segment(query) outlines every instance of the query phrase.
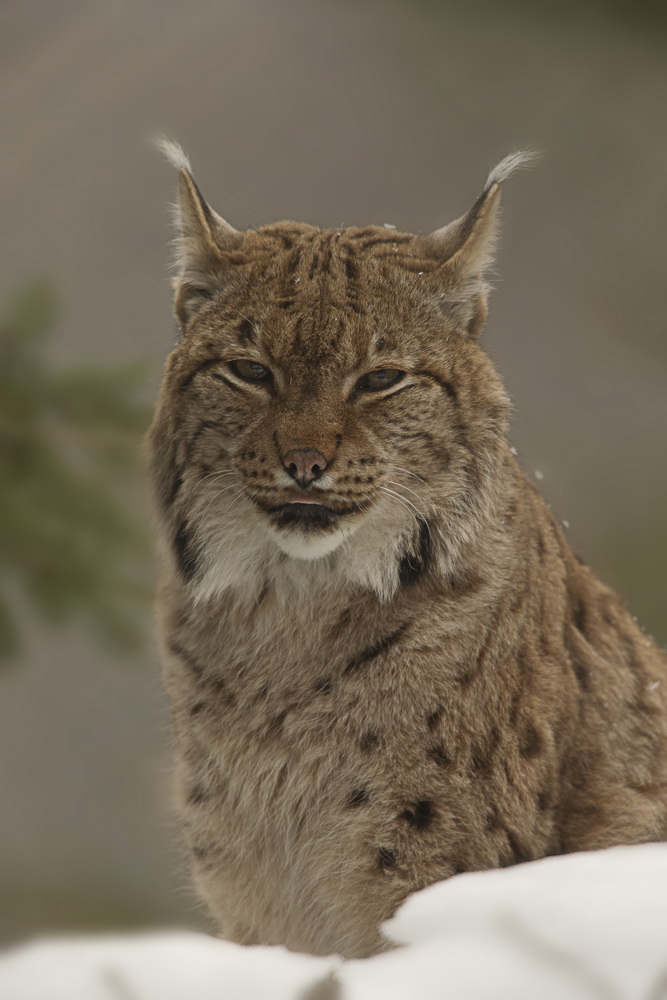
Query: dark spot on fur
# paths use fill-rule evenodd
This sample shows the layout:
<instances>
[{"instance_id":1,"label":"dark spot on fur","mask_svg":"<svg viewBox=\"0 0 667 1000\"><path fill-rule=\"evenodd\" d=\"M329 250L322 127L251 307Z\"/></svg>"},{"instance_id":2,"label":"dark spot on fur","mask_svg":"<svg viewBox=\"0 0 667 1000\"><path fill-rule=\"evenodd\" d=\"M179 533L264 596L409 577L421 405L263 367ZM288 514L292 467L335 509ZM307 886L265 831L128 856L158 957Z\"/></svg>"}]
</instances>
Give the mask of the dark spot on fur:
<instances>
[{"instance_id":1,"label":"dark spot on fur","mask_svg":"<svg viewBox=\"0 0 667 1000\"><path fill-rule=\"evenodd\" d=\"M192 655L176 642L171 642L168 647L170 652L184 662L190 669L197 678L201 678L203 671L203 667Z\"/></svg>"},{"instance_id":2,"label":"dark spot on fur","mask_svg":"<svg viewBox=\"0 0 667 1000\"><path fill-rule=\"evenodd\" d=\"M336 635L343 631L350 622L352 617L352 608L348 606L345 608L332 630L332 634Z\"/></svg>"},{"instance_id":3,"label":"dark spot on fur","mask_svg":"<svg viewBox=\"0 0 667 1000\"><path fill-rule=\"evenodd\" d=\"M497 808L494 804L491 804L489 809L486 814L485 819L485 824L487 831L492 832L498 830L501 825L499 814Z\"/></svg>"},{"instance_id":4,"label":"dark spot on fur","mask_svg":"<svg viewBox=\"0 0 667 1000\"><path fill-rule=\"evenodd\" d=\"M359 742L360 748L365 751L370 751L379 745L379 738L377 734L368 730L360 736Z\"/></svg>"},{"instance_id":5,"label":"dark spot on fur","mask_svg":"<svg viewBox=\"0 0 667 1000\"><path fill-rule=\"evenodd\" d=\"M437 728L444 714L444 706L440 706L429 714L426 719L428 729L432 731Z\"/></svg>"},{"instance_id":6,"label":"dark spot on fur","mask_svg":"<svg viewBox=\"0 0 667 1000\"><path fill-rule=\"evenodd\" d=\"M239 339L242 343L254 342L254 329L251 321L244 317L237 331Z\"/></svg>"},{"instance_id":7,"label":"dark spot on fur","mask_svg":"<svg viewBox=\"0 0 667 1000\"><path fill-rule=\"evenodd\" d=\"M548 810L551 804L551 794L547 791L542 791L537 794L536 799L537 808L541 811L545 811Z\"/></svg>"},{"instance_id":8,"label":"dark spot on fur","mask_svg":"<svg viewBox=\"0 0 667 1000\"><path fill-rule=\"evenodd\" d=\"M590 677L588 669L584 666L576 655L571 654L570 659L571 665L576 678L582 690L587 691L590 689Z\"/></svg>"},{"instance_id":9,"label":"dark spot on fur","mask_svg":"<svg viewBox=\"0 0 667 1000\"><path fill-rule=\"evenodd\" d=\"M525 591L522 590L515 594L511 601L509 605L509 610L511 613L515 613L519 611L523 604L525 597Z\"/></svg>"},{"instance_id":10,"label":"dark spot on fur","mask_svg":"<svg viewBox=\"0 0 667 1000\"><path fill-rule=\"evenodd\" d=\"M312 280L316 272L319 262L319 253L315 252L312 259L310 268L309 273L309 279Z\"/></svg>"},{"instance_id":11,"label":"dark spot on fur","mask_svg":"<svg viewBox=\"0 0 667 1000\"><path fill-rule=\"evenodd\" d=\"M347 799L346 804L349 807L356 807L368 801L369 799L369 792L364 789L356 789L351 792Z\"/></svg>"},{"instance_id":12,"label":"dark spot on fur","mask_svg":"<svg viewBox=\"0 0 667 1000\"><path fill-rule=\"evenodd\" d=\"M586 634L587 617L586 608L582 600L577 599L574 604L572 613L573 623L579 632L584 635Z\"/></svg>"},{"instance_id":13,"label":"dark spot on fur","mask_svg":"<svg viewBox=\"0 0 667 1000\"><path fill-rule=\"evenodd\" d=\"M191 706L190 711L190 715L194 716L198 714L203 711L207 704L203 701L199 701Z\"/></svg>"},{"instance_id":14,"label":"dark spot on fur","mask_svg":"<svg viewBox=\"0 0 667 1000\"><path fill-rule=\"evenodd\" d=\"M265 580L261 590L257 598L255 608L259 608L265 600L269 593L272 584L270 579Z\"/></svg>"},{"instance_id":15,"label":"dark spot on fur","mask_svg":"<svg viewBox=\"0 0 667 1000\"><path fill-rule=\"evenodd\" d=\"M490 638L493 631L496 627L499 616L499 612L495 617L485 636L483 643L478 653L474 664L464 666L454 678L463 688L469 686L474 679L481 673L488 654L491 648Z\"/></svg>"},{"instance_id":16,"label":"dark spot on fur","mask_svg":"<svg viewBox=\"0 0 667 1000\"><path fill-rule=\"evenodd\" d=\"M537 756L543 751L543 741L539 732L533 723L528 722L521 736L519 747L519 751L522 756L529 759Z\"/></svg>"},{"instance_id":17,"label":"dark spot on fur","mask_svg":"<svg viewBox=\"0 0 667 1000\"><path fill-rule=\"evenodd\" d=\"M256 696L253 702L258 702L265 699L268 695L271 688L271 686L269 683L265 683L258 691Z\"/></svg>"},{"instance_id":18,"label":"dark spot on fur","mask_svg":"<svg viewBox=\"0 0 667 1000\"><path fill-rule=\"evenodd\" d=\"M478 742L473 742L470 749L471 765L473 770L478 773L488 775L491 770L491 764L490 757L485 746Z\"/></svg>"},{"instance_id":19,"label":"dark spot on fur","mask_svg":"<svg viewBox=\"0 0 667 1000\"><path fill-rule=\"evenodd\" d=\"M522 847L515 833L508 829L506 832L508 843L512 852L513 858L512 863L516 864L531 860L530 853Z\"/></svg>"},{"instance_id":20,"label":"dark spot on fur","mask_svg":"<svg viewBox=\"0 0 667 1000\"><path fill-rule=\"evenodd\" d=\"M463 688L468 688L477 675L478 672L475 665L471 668L465 669L456 674L454 680Z\"/></svg>"},{"instance_id":21,"label":"dark spot on fur","mask_svg":"<svg viewBox=\"0 0 667 1000\"><path fill-rule=\"evenodd\" d=\"M174 477L165 500L165 507L167 508L171 507L179 493L183 483L183 475L179 473L174 476Z\"/></svg>"},{"instance_id":22,"label":"dark spot on fur","mask_svg":"<svg viewBox=\"0 0 667 1000\"><path fill-rule=\"evenodd\" d=\"M491 731L486 740L473 741L470 748L470 756L472 769L478 774L486 776L491 775L493 758L501 737L498 729L495 726Z\"/></svg>"},{"instance_id":23,"label":"dark spot on fur","mask_svg":"<svg viewBox=\"0 0 667 1000\"><path fill-rule=\"evenodd\" d=\"M569 766L569 780L571 785L576 789L582 789L586 787L589 781L592 769L593 759L592 754L584 750L573 756L570 761ZM577 813L581 810L577 805Z\"/></svg>"},{"instance_id":24,"label":"dark spot on fur","mask_svg":"<svg viewBox=\"0 0 667 1000\"><path fill-rule=\"evenodd\" d=\"M359 668L371 662L398 642L404 633L407 625L404 623L393 632L366 649L348 663L344 670L346 675L356 672Z\"/></svg>"},{"instance_id":25,"label":"dark spot on fur","mask_svg":"<svg viewBox=\"0 0 667 1000\"><path fill-rule=\"evenodd\" d=\"M288 765L284 764L281 769L276 779L273 791L275 795L277 793L282 789L286 781L288 773Z\"/></svg>"},{"instance_id":26,"label":"dark spot on fur","mask_svg":"<svg viewBox=\"0 0 667 1000\"><path fill-rule=\"evenodd\" d=\"M199 785L194 786L190 792L187 799L188 803L196 805L201 804L209 800L210 794L202 787L204 786L197 784Z\"/></svg>"},{"instance_id":27,"label":"dark spot on fur","mask_svg":"<svg viewBox=\"0 0 667 1000\"><path fill-rule=\"evenodd\" d=\"M521 691L517 690L513 694L510 705L509 718L509 723L513 728L516 724L521 705L522 698L521 695Z\"/></svg>"},{"instance_id":28,"label":"dark spot on fur","mask_svg":"<svg viewBox=\"0 0 667 1000\"><path fill-rule=\"evenodd\" d=\"M447 767L452 763L450 758L445 751L442 745L435 745L427 749L428 756L440 767Z\"/></svg>"},{"instance_id":29,"label":"dark spot on fur","mask_svg":"<svg viewBox=\"0 0 667 1000\"><path fill-rule=\"evenodd\" d=\"M192 848L192 852L195 857L199 859L202 859L207 856L209 852L209 848L197 846Z\"/></svg>"},{"instance_id":30,"label":"dark spot on fur","mask_svg":"<svg viewBox=\"0 0 667 1000\"><path fill-rule=\"evenodd\" d=\"M480 575L473 573L466 573L468 574L452 575L449 581L449 595L456 599L472 596L480 590L486 581Z\"/></svg>"},{"instance_id":31,"label":"dark spot on fur","mask_svg":"<svg viewBox=\"0 0 667 1000\"><path fill-rule=\"evenodd\" d=\"M317 680L314 686L314 691L320 694L329 694L332 689L332 681L330 677L324 677Z\"/></svg>"},{"instance_id":32,"label":"dark spot on fur","mask_svg":"<svg viewBox=\"0 0 667 1000\"><path fill-rule=\"evenodd\" d=\"M179 525L173 538L173 549L180 572L183 578L186 582L190 582L195 576L199 567L199 557L188 531L188 525L186 520L182 520Z\"/></svg>"},{"instance_id":33,"label":"dark spot on fur","mask_svg":"<svg viewBox=\"0 0 667 1000\"><path fill-rule=\"evenodd\" d=\"M272 736L277 736L282 732L286 718L289 712L294 706L285 709L272 719L267 730L267 735Z\"/></svg>"},{"instance_id":34,"label":"dark spot on fur","mask_svg":"<svg viewBox=\"0 0 667 1000\"><path fill-rule=\"evenodd\" d=\"M542 536L541 532L538 532L536 545L539 558L543 559L546 553L546 549L543 536Z\"/></svg>"},{"instance_id":35,"label":"dark spot on fur","mask_svg":"<svg viewBox=\"0 0 667 1000\"><path fill-rule=\"evenodd\" d=\"M431 823L435 816L435 808L433 802L429 800L420 800L412 803L404 809L400 816L414 828L420 830L426 829Z\"/></svg>"},{"instance_id":36,"label":"dark spot on fur","mask_svg":"<svg viewBox=\"0 0 667 1000\"><path fill-rule=\"evenodd\" d=\"M380 847L377 853L377 867L384 872L392 870L396 868L397 859L396 858L396 852L390 848Z\"/></svg>"},{"instance_id":37,"label":"dark spot on fur","mask_svg":"<svg viewBox=\"0 0 667 1000\"><path fill-rule=\"evenodd\" d=\"M226 686L226 683L223 677L218 674L216 674L208 678L207 683L214 693L218 694L222 693Z\"/></svg>"},{"instance_id":38,"label":"dark spot on fur","mask_svg":"<svg viewBox=\"0 0 667 1000\"><path fill-rule=\"evenodd\" d=\"M423 576L429 572L434 560L434 550L430 527L427 521L421 520L419 526L419 533L413 550L403 555L399 564L399 581L404 586L411 586L417 583Z\"/></svg>"}]
</instances>

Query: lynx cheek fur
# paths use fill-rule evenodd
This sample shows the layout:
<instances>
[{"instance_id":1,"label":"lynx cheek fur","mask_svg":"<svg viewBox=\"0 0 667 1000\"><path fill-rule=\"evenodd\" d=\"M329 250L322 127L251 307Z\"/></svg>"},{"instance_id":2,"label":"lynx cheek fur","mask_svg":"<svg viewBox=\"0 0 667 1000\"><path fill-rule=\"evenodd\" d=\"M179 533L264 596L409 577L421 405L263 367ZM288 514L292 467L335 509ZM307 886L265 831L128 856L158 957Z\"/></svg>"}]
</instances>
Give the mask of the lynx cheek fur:
<instances>
[{"instance_id":1,"label":"lynx cheek fur","mask_svg":"<svg viewBox=\"0 0 667 1000\"><path fill-rule=\"evenodd\" d=\"M168 361L150 440L151 464L162 549L159 613L165 683L171 701L180 808L198 886L228 938L244 943L282 944L306 952L364 956L385 947L378 926L410 892L459 872L505 866L552 854L664 839L667 835L667 666L661 652L635 625L619 598L575 557L541 497L519 468L507 442L509 403L500 379L475 340L487 313L485 273L491 259L501 182L521 160L511 156L493 171L482 194L466 216L425 238L376 227L324 230L290 222L239 233L205 203L177 146L168 149L180 172L178 267L175 308L184 335Z\"/></svg>"}]
</instances>

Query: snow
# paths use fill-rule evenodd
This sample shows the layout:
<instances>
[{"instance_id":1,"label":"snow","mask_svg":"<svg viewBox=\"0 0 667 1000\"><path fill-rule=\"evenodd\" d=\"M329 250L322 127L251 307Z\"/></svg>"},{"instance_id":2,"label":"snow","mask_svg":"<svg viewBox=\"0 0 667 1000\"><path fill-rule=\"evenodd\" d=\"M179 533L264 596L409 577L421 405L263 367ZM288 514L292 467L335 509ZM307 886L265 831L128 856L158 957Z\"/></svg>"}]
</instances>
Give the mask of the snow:
<instances>
[{"instance_id":1,"label":"snow","mask_svg":"<svg viewBox=\"0 0 667 1000\"><path fill-rule=\"evenodd\" d=\"M255 1000L260 997L275 1000L301 1000L305 992L326 977L339 963L338 959L299 955L278 947L244 947L196 933L175 931L132 935L105 936L42 941L23 946L0 959L0 1000Z\"/></svg>"},{"instance_id":2,"label":"snow","mask_svg":"<svg viewBox=\"0 0 667 1000\"><path fill-rule=\"evenodd\" d=\"M538 998L545 1000L616 997L620 1000L667 1000L667 845L656 844L550 858L509 869L465 874L429 888L407 900L394 919L385 926L390 938L407 949L365 963L363 985L355 969L346 998L396 1000L410 995L426 1000L449 996L457 1000ZM665 993L656 992L660 982Z\"/></svg>"},{"instance_id":3,"label":"snow","mask_svg":"<svg viewBox=\"0 0 667 1000\"><path fill-rule=\"evenodd\" d=\"M178 932L36 941L0 956L0 1000L303 1000L333 976L336 984L316 995L337 1000L558 1000L667 1000L667 844L651 844L550 858L502 870L463 874L414 894L385 925L385 932L398 948L370 959L344 962L335 957L317 958L268 947L247 948L193 933Z\"/></svg>"}]
</instances>

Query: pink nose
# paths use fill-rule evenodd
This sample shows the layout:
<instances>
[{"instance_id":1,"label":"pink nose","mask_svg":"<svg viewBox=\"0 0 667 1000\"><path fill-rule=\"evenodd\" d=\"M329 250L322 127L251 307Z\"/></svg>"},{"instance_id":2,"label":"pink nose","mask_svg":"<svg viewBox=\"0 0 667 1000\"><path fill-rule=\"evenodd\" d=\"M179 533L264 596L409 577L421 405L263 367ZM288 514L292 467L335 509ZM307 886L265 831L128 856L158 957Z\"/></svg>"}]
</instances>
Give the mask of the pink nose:
<instances>
[{"instance_id":1,"label":"pink nose","mask_svg":"<svg viewBox=\"0 0 667 1000\"><path fill-rule=\"evenodd\" d=\"M321 476L328 463L325 457L316 449L310 448L306 449L292 449L283 456L283 464L290 476L303 488Z\"/></svg>"}]
</instances>

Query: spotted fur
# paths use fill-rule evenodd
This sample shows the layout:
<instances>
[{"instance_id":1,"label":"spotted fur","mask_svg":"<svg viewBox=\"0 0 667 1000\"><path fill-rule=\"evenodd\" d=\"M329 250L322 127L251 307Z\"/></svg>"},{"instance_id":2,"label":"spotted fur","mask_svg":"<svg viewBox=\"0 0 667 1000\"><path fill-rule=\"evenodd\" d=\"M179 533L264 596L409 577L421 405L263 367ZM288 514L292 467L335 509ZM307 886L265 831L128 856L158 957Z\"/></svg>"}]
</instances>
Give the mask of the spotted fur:
<instances>
[{"instance_id":1,"label":"spotted fur","mask_svg":"<svg viewBox=\"0 0 667 1000\"><path fill-rule=\"evenodd\" d=\"M378 926L411 891L459 872L509 865L557 853L667 837L667 672L663 655L635 624L619 599L576 559L541 497L519 469L508 443L509 402L500 379L475 339L486 315L486 272L493 242L500 182L517 161L501 164L468 214L427 238L376 227L327 230L286 222L238 234L205 203L181 158L176 306L183 337L169 358L150 439L150 460L162 552L159 616L165 682L172 707L179 805L197 884L228 938L245 943L283 944L304 951L362 956L385 947ZM291 450L318 455L313 482L298 488L285 457ZM386 389L367 391L363 379L379 369L406 373ZM263 366L271 377L257 384L239 376L238 359ZM299 495L320 501L310 507L289 502Z\"/></svg>"}]
</instances>

